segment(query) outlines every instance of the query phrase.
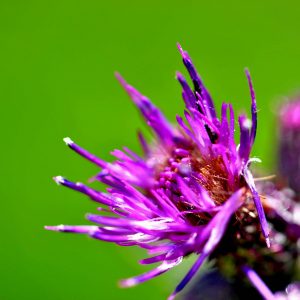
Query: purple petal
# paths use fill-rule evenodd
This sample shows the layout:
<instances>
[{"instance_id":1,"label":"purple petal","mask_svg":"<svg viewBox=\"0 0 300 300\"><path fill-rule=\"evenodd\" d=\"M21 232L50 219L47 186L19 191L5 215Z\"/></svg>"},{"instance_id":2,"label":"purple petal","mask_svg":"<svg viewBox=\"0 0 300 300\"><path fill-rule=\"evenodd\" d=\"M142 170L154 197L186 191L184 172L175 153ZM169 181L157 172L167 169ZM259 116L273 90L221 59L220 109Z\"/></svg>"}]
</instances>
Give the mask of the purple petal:
<instances>
[{"instance_id":1,"label":"purple petal","mask_svg":"<svg viewBox=\"0 0 300 300\"><path fill-rule=\"evenodd\" d=\"M266 238L267 247L269 248L270 246L269 233L269 229L264 211L261 201L256 189L252 174L251 173L248 169L249 168L245 168L244 173L244 177L253 195L253 197L260 221L264 237Z\"/></svg>"},{"instance_id":2,"label":"purple petal","mask_svg":"<svg viewBox=\"0 0 300 300\"><path fill-rule=\"evenodd\" d=\"M182 260L182 257L178 259L169 261L170 262L165 262L165 261L158 267L151 271L141 275L127 279L119 281L121 287L131 287L146 281L155 277L161 274L178 265Z\"/></svg>"},{"instance_id":3,"label":"purple petal","mask_svg":"<svg viewBox=\"0 0 300 300\"><path fill-rule=\"evenodd\" d=\"M235 126L234 117L234 113L231 103L229 103L230 115L230 140L234 140L234 130Z\"/></svg>"},{"instance_id":4,"label":"purple petal","mask_svg":"<svg viewBox=\"0 0 300 300\"><path fill-rule=\"evenodd\" d=\"M99 203L109 206L116 206L116 203L99 192L92 189L86 186L81 183L74 183L65 179L60 176L58 176L53 178L57 183L72 189L80 192L87 195L88 196L93 200Z\"/></svg>"},{"instance_id":5,"label":"purple petal","mask_svg":"<svg viewBox=\"0 0 300 300\"><path fill-rule=\"evenodd\" d=\"M106 168L109 164L92 154L75 144L70 138L64 138L65 143L73 150L90 161L94 163L102 168Z\"/></svg>"},{"instance_id":6,"label":"purple petal","mask_svg":"<svg viewBox=\"0 0 300 300\"><path fill-rule=\"evenodd\" d=\"M144 259L138 262L141 264L149 264L156 263L162 261L166 258L167 253L163 253L165 254L160 254L160 255Z\"/></svg>"},{"instance_id":7,"label":"purple petal","mask_svg":"<svg viewBox=\"0 0 300 300\"><path fill-rule=\"evenodd\" d=\"M244 163L246 163L249 157L250 152L251 148L250 145L249 128L248 121L245 116L243 116L243 115L239 117L240 133L240 142L239 155L242 160L244 160Z\"/></svg>"},{"instance_id":8,"label":"purple petal","mask_svg":"<svg viewBox=\"0 0 300 300\"><path fill-rule=\"evenodd\" d=\"M177 45L181 54L182 55L184 64L188 71L193 82L195 89L200 95L203 98L204 102L207 102L205 106L207 114L211 119L217 118L215 108L211 97L209 93L206 88L205 88L201 79L195 68L193 63L187 52L182 50L182 49L179 43Z\"/></svg>"},{"instance_id":9,"label":"purple petal","mask_svg":"<svg viewBox=\"0 0 300 300\"><path fill-rule=\"evenodd\" d=\"M186 95L189 102L193 108L197 109L196 100L197 102L197 100L193 92L186 81L184 77L181 73L177 72L176 73L176 77L180 83Z\"/></svg>"},{"instance_id":10,"label":"purple petal","mask_svg":"<svg viewBox=\"0 0 300 300\"><path fill-rule=\"evenodd\" d=\"M276 298L266 285L262 280L257 274L256 272L246 265L243 265L242 268L243 271L248 278L249 280L258 291L265 300L276 300Z\"/></svg>"},{"instance_id":11,"label":"purple petal","mask_svg":"<svg viewBox=\"0 0 300 300\"><path fill-rule=\"evenodd\" d=\"M151 236L140 233L138 233L130 235L116 235L104 234L100 232L94 232L88 235L90 236L90 237L104 241L111 242L122 242L135 241L139 241L147 239L152 238Z\"/></svg>"},{"instance_id":12,"label":"purple petal","mask_svg":"<svg viewBox=\"0 0 300 300\"><path fill-rule=\"evenodd\" d=\"M167 120L158 108L154 106L148 98L144 96L131 86L126 83L126 82L119 73L114 74L134 103L139 109L147 122L148 125L151 126L154 131L163 143L170 144L174 135L172 126Z\"/></svg>"},{"instance_id":13,"label":"purple petal","mask_svg":"<svg viewBox=\"0 0 300 300\"><path fill-rule=\"evenodd\" d=\"M146 157L148 157L150 153L150 148L143 135L139 130L138 132L138 136L139 140L144 152Z\"/></svg>"},{"instance_id":14,"label":"purple petal","mask_svg":"<svg viewBox=\"0 0 300 300\"><path fill-rule=\"evenodd\" d=\"M79 233L83 234L87 234L93 232L100 231L98 226L84 225L76 226L64 225L61 225L57 226L45 226L45 229L50 230L65 232Z\"/></svg>"},{"instance_id":15,"label":"purple petal","mask_svg":"<svg viewBox=\"0 0 300 300\"><path fill-rule=\"evenodd\" d=\"M197 111L193 110L194 113L196 114L208 124L213 130L214 131L219 135L220 133L218 128L214 125L212 121L209 120L206 116L202 114Z\"/></svg>"},{"instance_id":16,"label":"purple petal","mask_svg":"<svg viewBox=\"0 0 300 300\"><path fill-rule=\"evenodd\" d=\"M229 125L227 119L226 113L228 105L227 105L224 103L223 102L222 109L221 127L220 130L219 143L228 148L229 137L230 135L229 129Z\"/></svg>"},{"instance_id":17,"label":"purple petal","mask_svg":"<svg viewBox=\"0 0 300 300\"><path fill-rule=\"evenodd\" d=\"M250 136L250 147L252 147L255 139L257 128L257 109L255 95L252 82L249 71L248 69L245 69L246 75L248 80L250 91L251 96L252 100L251 110L252 114L252 124Z\"/></svg>"},{"instance_id":18,"label":"purple petal","mask_svg":"<svg viewBox=\"0 0 300 300\"><path fill-rule=\"evenodd\" d=\"M223 209L218 212L208 224L202 232L201 234L202 240L206 241L208 237L208 240L204 246L202 253L194 265L185 277L181 282L176 288L174 292L168 299L169 300L174 299L177 293L181 291L192 278L202 264L206 257L207 257L212 253L219 243L222 238L225 231L233 213L239 208L241 198L245 191L242 189L235 193L227 200L223 206Z\"/></svg>"},{"instance_id":19,"label":"purple petal","mask_svg":"<svg viewBox=\"0 0 300 300\"><path fill-rule=\"evenodd\" d=\"M134 221L132 220L121 218L111 217L95 215L91 214L87 214L86 217L89 221L100 224L106 226L120 227L123 228L128 229L132 229L133 225L132 222Z\"/></svg>"}]
</instances>

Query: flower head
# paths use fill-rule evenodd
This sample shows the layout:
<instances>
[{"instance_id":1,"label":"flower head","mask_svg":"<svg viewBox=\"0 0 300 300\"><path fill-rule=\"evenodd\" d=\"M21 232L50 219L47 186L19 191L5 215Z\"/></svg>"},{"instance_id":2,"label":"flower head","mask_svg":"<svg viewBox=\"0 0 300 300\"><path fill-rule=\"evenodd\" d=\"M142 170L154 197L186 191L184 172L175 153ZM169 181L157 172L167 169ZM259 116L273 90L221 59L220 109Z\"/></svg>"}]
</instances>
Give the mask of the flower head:
<instances>
[{"instance_id":1,"label":"flower head","mask_svg":"<svg viewBox=\"0 0 300 300\"><path fill-rule=\"evenodd\" d=\"M250 154L255 138L257 126L257 113L255 97L249 73L246 69L252 100L251 108L252 118L251 122L243 115L239 117L240 137L240 144L238 148L234 141L234 114L231 104L222 103L221 118L217 117L216 111L210 95L203 83L187 53L178 45L185 65L193 82L193 91L189 86L182 74L176 73L177 78L183 89L182 96L188 110L184 112L185 121L177 115L178 126L171 125L158 108L153 105L150 100L131 86L118 74L115 75L156 135L155 145L149 145L139 132L139 138L145 154L143 158L124 147L124 151L116 150L112 153L118 160L112 163L105 162L80 147L68 138L64 140L70 148L97 165L103 170L92 179L106 184L108 193L99 192L81 183L73 183L61 177L55 177L56 182L87 195L93 200L108 207L98 209L111 212L115 217L88 214L87 219L97 224L90 226L69 226L63 225L45 228L53 230L88 234L93 238L126 246L136 245L149 250L149 255L158 254L140 261L141 265L161 262L160 266L145 274L121 281L121 285L125 287L136 285L163 273L179 264L183 258L191 253L200 254L199 258L169 299L173 299L178 292L183 289L199 268L204 260L211 255L218 245L227 229L228 224L242 224L241 207L255 204L264 236L269 245L269 232L261 202L255 187L253 178L248 168L254 159L250 159ZM238 231L243 228L236 225L233 235L238 235ZM226 117L229 107L229 118Z\"/></svg>"}]
</instances>

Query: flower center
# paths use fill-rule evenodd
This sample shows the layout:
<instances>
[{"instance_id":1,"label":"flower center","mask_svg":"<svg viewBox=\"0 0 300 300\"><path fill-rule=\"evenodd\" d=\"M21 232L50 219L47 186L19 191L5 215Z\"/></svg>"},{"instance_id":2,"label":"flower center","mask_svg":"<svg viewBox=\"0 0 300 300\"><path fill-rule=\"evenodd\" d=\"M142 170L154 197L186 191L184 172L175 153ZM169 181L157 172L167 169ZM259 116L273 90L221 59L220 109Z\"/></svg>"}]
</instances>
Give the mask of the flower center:
<instances>
[{"instance_id":1,"label":"flower center","mask_svg":"<svg viewBox=\"0 0 300 300\"><path fill-rule=\"evenodd\" d=\"M177 148L170 152L169 159L165 159L164 163L158 165L156 169L156 181L155 188L163 190L169 199L173 202L180 212L187 211L195 209L194 205L187 200L182 193L177 181L178 174L183 180L196 195L200 195L199 186L200 185L207 191L215 206L218 206L224 203L234 193L234 187L228 185L228 174L226 170L225 165L221 156L214 158L205 158L196 147L186 147L186 149L181 148ZM215 213L199 212L185 214L186 219L188 219L192 225L196 226L206 224L210 221L214 214ZM242 187L247 185L243 177L239 179L236 175L235 182L235 186Z\"/></svg>"}]
</instances>

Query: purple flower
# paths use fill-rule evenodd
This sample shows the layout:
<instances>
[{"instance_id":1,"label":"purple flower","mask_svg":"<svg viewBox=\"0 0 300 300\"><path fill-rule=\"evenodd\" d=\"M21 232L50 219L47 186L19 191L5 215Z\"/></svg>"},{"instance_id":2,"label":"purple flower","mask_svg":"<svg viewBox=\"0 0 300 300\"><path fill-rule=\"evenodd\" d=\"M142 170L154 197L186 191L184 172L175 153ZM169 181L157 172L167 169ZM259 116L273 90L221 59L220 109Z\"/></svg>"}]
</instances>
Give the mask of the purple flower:
<instances>
[{"instance_id":1,"label":"purple flower","mask_svg":"<svg viewBox=\"0 0 300 300\"><path fill-rule=\"evenodd\" d=\"M291 284L286 287L285 291L279 291L274 294L273 294L262 280L253 269L245 265L242 268L244 273L252 284L258 291L265 300L296 300L300 299L300 282L295 282Z\"/></svg>"},{"instance_id":2,"label":"purple flower","mask_svg":"<svg viewBox=\"0 0 300 300\"><path fill-rule=\"evenodd\" d=\"M279 169L281 174L288 182L288 186L294 190L300 198L300 130L300 99L297 99L293 101L287 101L280 109L279 121L280 125L279 161Z\"/></svg>"},{"instance_id":3,"label":"purple flower","mask_svg":"<svg viewBox=\"0 0 300 300\"><path fill-rule=\"evenodd\" d=\"M132 87L117 73L116 76L155 134L156 140L154 145L150 146L140 133L139 138L145 154L143 159L124 146L124 151L116 150L112 153L118 160L112 163L105 162L80 147L68 138L64 140L70 148L97 165L103 170L92 179L106 184L108 193L99 192L81 183L73 183L61 177L55 177L56 182L87 195L93 200L109 208L100 210L113 213L115 217L88 214L87 219L97 224L92 226L69 226L63 225L45 228L52 230L87 234L93 238L126 246L136 245L149 250L149 255L158 254L140 261L141 265L161 262L160 266L147 273L119 282L124 287L133 286L163 273L177 265L190 253L200 254L195 264L168 299L173 299L178 292L182 290L198 270L205 258L209 257L219 244L229 224L235 223L239 218L239 211L244 204L245 199L254 200L264 236L269 247L269 231L261 202L255 187L253 178L248 168L252 161L258 160L249 158L255 138L257 126L257 113L255 97L249 73L246 69L252 101L251 109L252 113L252 121L241 115L238 120L240 129L240 145L237 147L234 141L234 114L231 104L222 103L221 120L217 118L215 107L210 96L187 53L178 45L185 65L193 82L194 90L190 88L182 74L176 73L177 78L183 89L182 96L188 110L184 112L189 128L181 117L177 116L178 126L171 125L158 108L153 105L150 100ZM226 116L229 107L229 120Z\"/></svg>"}]
</instances>

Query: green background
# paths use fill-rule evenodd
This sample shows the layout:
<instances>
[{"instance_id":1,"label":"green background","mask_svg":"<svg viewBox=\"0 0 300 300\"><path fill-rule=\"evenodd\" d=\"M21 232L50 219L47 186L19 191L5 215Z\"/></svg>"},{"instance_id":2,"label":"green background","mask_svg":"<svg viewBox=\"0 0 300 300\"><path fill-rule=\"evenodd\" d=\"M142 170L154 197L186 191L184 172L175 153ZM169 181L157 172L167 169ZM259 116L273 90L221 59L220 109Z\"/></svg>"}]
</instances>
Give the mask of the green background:
<instances>
[{"instance_id":1,"label":"green background","mask_svg":"<svg viewBox=\"0 0 300 300\"><path fill-rule=\"evenodd\" d=\"M102 158L111 161L109 152L124 145L139 153L141 152L136 137L138 127L145 132L146 128L136 110L113 76L117 70L132 84L159 106L169 119L174 121L176 114L183 115L184 104L181 100L181 88L174 78L176 69L186 74L175 43L180 42L183 48L189 52L218 106L224 101L232 103L236 111L250 110L250 96L243 67L249 67L253 79L259 110L259 127L253 155L262 159L264 168L272 168L276 151L274 144L276 137L275 120L276 103L285 95L295 94L300 83L299 61L300 43L300 1L163 1L55 1L1 1L0 8L1 47L0 52L1 146L1 190L0 299L165 299L184 275L191 263L192 258L170 272L137 287L129 289L119 289L116 283L118 279L137 275L149 269L138 264L137 260L145 257L147 252L89 239L85 236L51 232L43 229L43 225L74 224L89 224L83 219L86 212L96 212L96 207L87 197L56 185L51 178L60 174L70 180L84 182L98 172L98 168L71 151L61 139L68 136L81 146ZM98 188L97 182L91 187Z\"/></svg>"}]
</instances>

